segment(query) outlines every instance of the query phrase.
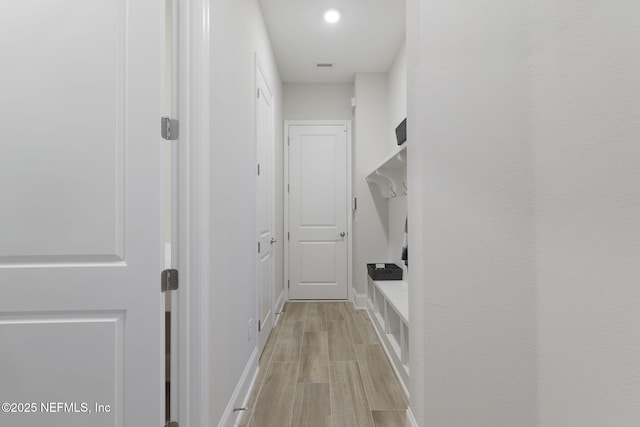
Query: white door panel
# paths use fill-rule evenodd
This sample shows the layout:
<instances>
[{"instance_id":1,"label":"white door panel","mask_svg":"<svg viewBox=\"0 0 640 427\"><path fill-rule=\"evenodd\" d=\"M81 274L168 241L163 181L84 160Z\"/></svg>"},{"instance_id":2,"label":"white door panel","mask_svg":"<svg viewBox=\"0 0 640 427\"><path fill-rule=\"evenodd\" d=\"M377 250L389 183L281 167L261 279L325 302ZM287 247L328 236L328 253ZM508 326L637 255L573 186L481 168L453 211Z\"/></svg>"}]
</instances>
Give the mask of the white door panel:
<instances>
[{"instance_id":1,"label":"white door panel","mask_svg":"<svg viewBox=\"0 0 640 427\"><path fill-rule=\"evenodd\" d=\"M164 424L164 341L163 298L158 285L163 263L161 149L159 126L161 82L162 3L150 0L115 0L73 1L30 0L0 3L0 51L4 53L0 84L0 201L0 379L0 402L34 402L38 413L0 413L0 426L155 426ZM40 403L67 403L54 414L44 413ZM96 414L96 404L107 405L110 410ZM84 403L92 413L82 413Z\"/></svg>"},{"instance_id":2,"label":"white door panel","mask_svg":"<svg viewBox=\"0 0 640 427\"><path fill-rule=\"evenodd\" d=\"M273 147L274 127L273 96L257 63L256 68L256 146L259 171L257 178L257 221L258 239L260 246L258 257L258 336L259 351L262 352L274 324L273 292L274 284L274 250L275 240L273 228L273 202L274 198L273 183Z\"/></svg>"},{"instance_id":3,"label":"white door panel","mask_svg":"<svg viewBox=\"0 0 640 427\"><path fill-rule=\"evenodd\" d=\"M348 244L347 231L348 199L347 190L348 164L347 125L289 125L289 227L290 231L289 254L289 275L290 285L289 298L294 299L346 299L348 295Z\"/></svg>"}]
</instances>

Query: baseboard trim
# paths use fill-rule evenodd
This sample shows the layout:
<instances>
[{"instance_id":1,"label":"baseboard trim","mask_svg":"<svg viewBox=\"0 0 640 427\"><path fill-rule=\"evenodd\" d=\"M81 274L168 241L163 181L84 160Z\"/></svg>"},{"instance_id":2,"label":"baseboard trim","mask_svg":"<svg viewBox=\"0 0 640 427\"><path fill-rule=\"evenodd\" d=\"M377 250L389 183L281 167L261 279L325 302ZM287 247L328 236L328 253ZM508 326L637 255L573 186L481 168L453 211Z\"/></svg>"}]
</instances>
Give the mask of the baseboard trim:
<instances>
[{"instance_id":1,"label":"baseboard trim","mask_svg":"<svg viewBox=\"0 0 640 427\"><path fill-rule=\"evenodd\" d=\"M406 427L419 427L417 422L414 416L410 407L407 409L406 418Z\"/></svg>"},{"instance_id":2,"label":"baseboard trim","mask_svg":"<svg viewBox=\"0 0 640 427\"><path fill-rule=\"evenodd\" d=\"M243 413L243 411L233 412L233 409L237 407L245 407L249 400L250 394L258 374L258 347L256 346L237 384L233 394L228 404L218 425L218 427L233 427L237 425Z\"/></svg>"},{"instance_id":3,"label":"baseboard trim","mask_svg":"<svg viewBox=\"0 0 640 427\"><path fill-rule=\"evenodd\" d=\"M281 313L284 306L285 300L285 295L284 291L280 293L279 297L278 297L274 306L275 309L275 313ZM279 322L280 315L276 314L274 318L274 328L276 324L277 326L278 320Z\"/></svg>"},{"instance_id":4,"label":"baseboard trim","mask_svg":"<svg viewBox=\"0 0 640 427\"><path fill-rule=\"evenodd\" d=\"M352 301L355 307L358 308L362 309L367 307L367 295L365 294L358 294L354 288L352 288Z\"/></svg>"}]
</instances>

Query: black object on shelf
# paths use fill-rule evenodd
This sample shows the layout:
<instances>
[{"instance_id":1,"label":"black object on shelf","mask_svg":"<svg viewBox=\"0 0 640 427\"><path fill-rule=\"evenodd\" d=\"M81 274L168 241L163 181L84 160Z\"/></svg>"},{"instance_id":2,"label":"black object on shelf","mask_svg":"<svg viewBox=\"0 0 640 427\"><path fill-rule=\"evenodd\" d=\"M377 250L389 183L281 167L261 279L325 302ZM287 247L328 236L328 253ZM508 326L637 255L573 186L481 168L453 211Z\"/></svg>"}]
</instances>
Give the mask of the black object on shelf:
<instances>
[{"instance_id":1,"label":"black object on shelf","mask_svg":"<svg viewBox=\"0 0 640 427\"><path fill-rule=\"evenodd\" d=\"M377 265L382 265L381 263L377 264L367 264L368 275L374 280L402 280L403 272L402 268L401 268L395 264L385 263L383 268L376 268Z\"/></svg>"},{"instance_id":2,"label":"black object on shelf","mask_svg":"<svg viewBox=\"0 0 640 427\"><path fill-rule=\"evenodd\" d=\"M402 145L407 139L406 122L406 118L396 127L395 131L397 140L397 145Z\"/></svg>"}]
</instances>

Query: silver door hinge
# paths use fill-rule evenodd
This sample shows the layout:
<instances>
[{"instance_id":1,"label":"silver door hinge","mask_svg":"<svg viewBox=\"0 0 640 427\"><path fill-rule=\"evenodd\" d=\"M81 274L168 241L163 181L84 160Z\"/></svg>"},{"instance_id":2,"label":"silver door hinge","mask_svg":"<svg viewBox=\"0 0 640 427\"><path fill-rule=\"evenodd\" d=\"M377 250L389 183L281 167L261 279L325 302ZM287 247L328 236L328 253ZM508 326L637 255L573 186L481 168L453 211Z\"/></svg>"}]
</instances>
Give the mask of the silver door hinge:
<instances>
[{"instance_id":1,"label":"silver door hinge","mask_svg":"<svg viewBox=\"0 0 640 427\"><path fill-rule=\"evenodd\" d=\"M290 137L288 137L287 145L290 145Z\"/></svg>"},{"instance_id":2,"label":"silver door hinge","mask_svg":"<svg viewBox=\"0 0 640 427\"><path fill-rule=\"evenodd\" d=\"M260 164L257 164L257 175L260 175Z\"/></svg>"},{"instance_id":3,"label":"silver door hinge","mask_svg":"<svg viewBox=\"0 0 640 427\"><path fill-rule=\"evenodd\" d=\"M163 139L168 140L177 140L179 135L179 121L176 119L172 119L169 117L161 117L161 134Z\"/></svg>"},{"instance_id":4,"label":"silver door hinge","mask_svg":"<svg viewBox=\"0 0 640 427\"><path fill-rule=\"evenodd\" d=\"M287 232L287 240L290 240L290 232Z\"/></svg>"},{"instance_id":5,"label":"silver door hinge","mask_svg":"<svg viewBox=\"0 0 640 427\"><path fill-rule=\"evenodd\" d=\"M165 427L179 427L179 426L178 422L168 422L170 421L166 422Z\"/></svg>"},{"instance_id":6,"label":"silver door hinge","mask_svg":"<svg viewBox=\"0 0 640 427\"><path fill-rule=\"evenodd\" d=\"M258 87L257 92L257 99L260 99L260 90Z\"/></svg>"},{"instance_id":7,"label":"silver door hinge","mask_svg":"<svg viewBox=\"0 0 640 427\"><path fill-rule=\"evenodd\" d=\"M178 270L174 269L168 269L161 272L161 292L177 290L179 285L178 278Z\"/></svg>"},{"instance_id":8,"label":"silver door hinge","mask_svg":"<svg viewBox=\"0 0 640 427\"><path fill-rule=\"evenodd\" d=\"M258 332L262 331L261 330L261 322L259 319L258 324Z\"/></svg>"},{"instance_id":9,"label":"silver door hinge","mask_svg":"<svg viewBox=\"0 0 640 427\"><path fill-rule=\"evenodd\" d=\"M290 190L290 186L291 185L287 184L287 191L289 194Z\"/></svg>"},{"instance_id":10,"label":"silver door hinge","mask_svg":"<svg viewBox=\"0 0 640 427\"><path fill-rule=\"evenodd\" d=\"M261 245L259 241L258 243L258 253L260 253L261 249Z\"/></svg>"},{"instance_id":11,"label":"silver door hinge","mask_svg":"<svg viewBox=\"0 0 640 427\"><path fill-rule=\"evenodd\" d=\"M287 283L288 281L288 289L290 289L290 282L288 279Z\"/></svg>"}]
</instances>

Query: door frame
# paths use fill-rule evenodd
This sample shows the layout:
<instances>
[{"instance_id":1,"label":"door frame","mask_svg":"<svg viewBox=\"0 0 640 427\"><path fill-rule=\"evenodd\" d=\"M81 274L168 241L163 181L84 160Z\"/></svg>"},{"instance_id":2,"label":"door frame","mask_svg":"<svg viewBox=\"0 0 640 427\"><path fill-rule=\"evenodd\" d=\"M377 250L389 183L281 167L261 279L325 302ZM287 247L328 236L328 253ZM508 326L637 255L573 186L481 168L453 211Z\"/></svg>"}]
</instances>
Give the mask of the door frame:
<instances>
[{"instance_id":1,"label":"door frame","mask_svg":"<svg viewBox=\"0 0 640 427\"><path fill-rule=\"evenodd\" d=\"M270 176L267 177L270 181L271 215L271 227L272 237L276 239L275 226L275 221L276 217L275 204L276 201L275 192L275 116L274 105L275 99L271 84L268 79L257 52L254 52L254 94L256 94L254 101L255 110L254 116L255 147L257 160L259 151L258 142L259 141L258 134L258 78L261 77L267 87L271 107L269 120L271 125L271 129L269 166ZM270 333L276 323L275 306L275 284L276 280L275 261L276 247L272 245L271 249L271 286L269 291L271 318L271 328ZM261 254L257 252L255 260L256 266L256 322L261 321L260 310L260 301L261 285L260 280L259 267ZM260 354L264 348L260 348L260 328L255 324L255 329L256 343ZM256 208L256 242L259 238L257 227L259 210ZM256 207L258 204L259 200L259 196L256 192ZM258 178L256 175L256 183Z\"/></svg>"},{"instance_id":2,"label":"door frame","mask_svg":"<svg viewBox=\"0 0 640 427\"><path fill-rule=\"evenodd\" d=\"M290 232L289 213L289 194L288 190L289 180L289 126L323 126L332 125L337 126L342 125L346 126L347 132L347 201L347 297L347 301L353 301L355 293L352 288L353 258L352 243L353 200L352 185L353 187L352 171L353 167L352 162L352 124L351 120L285 120L284 123L284 186L283 190L284 198L284 234L288 237ZM290 242L288 238L284 247L284 280L287 285L285 288L285 300L289 302L289 289L290 285L289 280L289 250Z\"/></svg>"},{"instance_id":3,"label":"door frame","mask_svg":"<svg viewBox=\"0 0 640 427\"><path fill-rule=\"evenodd\" d=\"M178 25L177 55L178 91L178 118L180 122L180 140L177 145L178 156L177 197L177 238L178 256L171 264L180 271L180 288L172 295L174 307L178 307L178 413L172 420L184 426L211 426L209 406L209 365L208 354L210 330L208 311L209 291L209 239L200 237L209 235L210 198L209 191L209 119L210 115L209 94L210 65L211 61L210 47L209 0L193 0L188 2L177 1Z\"/></svg>"}]
</instances>

